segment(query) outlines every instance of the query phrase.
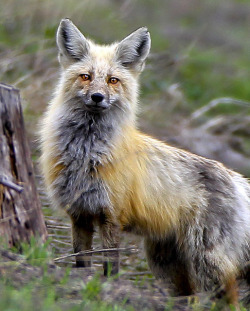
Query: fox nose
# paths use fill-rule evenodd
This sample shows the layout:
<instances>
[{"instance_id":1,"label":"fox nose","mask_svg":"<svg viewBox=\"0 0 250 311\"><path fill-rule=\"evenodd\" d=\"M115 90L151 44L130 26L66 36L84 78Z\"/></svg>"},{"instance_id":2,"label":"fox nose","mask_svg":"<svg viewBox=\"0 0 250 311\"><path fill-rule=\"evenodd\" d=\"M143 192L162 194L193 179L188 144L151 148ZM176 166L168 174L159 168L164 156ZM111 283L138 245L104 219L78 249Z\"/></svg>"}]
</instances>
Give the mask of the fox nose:
<instances>
[{"instance_id":1,"label":"fox nose","mask_svg":"<svg viewBox=\"0 0 250 311\"><path fill-rule=\"evenodd\" d=\"M104 97L105 96L100 93L95 93L91 95L91 98L96 104L102 102L104 98Z\"/></svg>"}]
</instances>

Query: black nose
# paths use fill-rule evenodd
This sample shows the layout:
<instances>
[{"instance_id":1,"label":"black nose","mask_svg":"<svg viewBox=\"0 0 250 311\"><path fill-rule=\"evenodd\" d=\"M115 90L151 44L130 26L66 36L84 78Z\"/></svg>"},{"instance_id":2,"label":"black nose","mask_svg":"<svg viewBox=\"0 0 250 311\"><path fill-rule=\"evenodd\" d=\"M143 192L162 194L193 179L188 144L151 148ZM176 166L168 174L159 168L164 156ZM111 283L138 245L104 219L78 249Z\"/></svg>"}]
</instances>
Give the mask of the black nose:
<instances>
[{"instance_id":1,"label":"black nose","mask_svg":"<svg viewBox=\"0 0 250 311\"><path fill-rule=\"evenodd\" d=\"M95 93L91 95L91 99L96 103L97 103L101 102L104 98L104 96L100 93Z\"/></svg>"}]
</instances>

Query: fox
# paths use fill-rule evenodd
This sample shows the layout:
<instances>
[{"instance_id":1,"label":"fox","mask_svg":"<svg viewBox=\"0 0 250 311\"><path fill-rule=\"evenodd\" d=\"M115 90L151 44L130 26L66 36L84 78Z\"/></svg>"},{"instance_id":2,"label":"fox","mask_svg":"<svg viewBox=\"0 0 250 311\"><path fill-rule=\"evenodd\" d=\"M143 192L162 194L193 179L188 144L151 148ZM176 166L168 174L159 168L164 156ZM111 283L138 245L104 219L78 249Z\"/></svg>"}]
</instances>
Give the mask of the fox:
<instances>
[{"instance_id":1,"label":"fox","mask_svg":"<svg viewBox=\"0 0 250 311\"><path fill-rule=\"evenodd\" d=\"M99 228L103 248L110 249L103 261L104 275L108 274L109 265L111 262L111 274L119 273L119 250L121 231L136 233L143 238L148 265L155 277L170 281L177 295L190 295L197 292L210 290L217 286L224 286L229 301L235 304L238 298L237 278L242 268L250 258L250 185L248 180L240 174L225 167L222 163L196 155L168 144L143 133L138 129L137 120L139 105L139 77L144 68L151 46L150 35L146 27L141 27L122 40L108 45L100 45L85 37L70 19L62 19L58 28L56 38L61 69L54 95L42 119L40 134L41 156L41 168L47 190L53 206L65 209L71 221L73 249L75 253L91 249L94 231ZM76 267L91 267L91 256L77 254L76 259Z\"/></svg>"}]
</instances>

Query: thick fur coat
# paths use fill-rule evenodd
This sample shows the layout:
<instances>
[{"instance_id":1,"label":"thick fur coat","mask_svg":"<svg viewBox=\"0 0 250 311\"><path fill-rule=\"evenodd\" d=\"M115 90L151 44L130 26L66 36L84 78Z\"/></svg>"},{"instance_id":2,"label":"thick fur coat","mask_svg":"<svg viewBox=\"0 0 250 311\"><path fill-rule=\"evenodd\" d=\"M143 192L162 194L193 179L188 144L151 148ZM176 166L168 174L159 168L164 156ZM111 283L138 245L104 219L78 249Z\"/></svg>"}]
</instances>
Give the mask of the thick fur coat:
<instances>
[{"instance_id":1,"label":"thick fur coat","mask_svg":"<svg viewBox=\"0 0 250 311\"><path fill-rule=\"evenodd\" d=\"M239 174L228 169L219 163L170 146L139 132L136 126L136 119L138 96L138 78L150 49L150 37L146 28L140 28L120 42L105 46L100 46L85 38L69 19L61 20L57 35L59 58L62 68L60 80L42 122L41 133L41 166L50 197L54 205L66 209L72 220L73 247L75 251L90 249L95 225L100 227L104 247L117 247L119 243L119 230L131 231L143 236L149 265L155 276L171 280L179 294L190 294L196 291L212 289L215 284L225 284L229 294L233 297L237 297L235 280L245 262L250 259L250 187L248 181ZM112 273L118 272L119 261L118 253L114 251L107 259L113 261ZM91 264L91 258L77 256L76 260L77 266L87 266ZM103 267L107 274L107 261Z\"/></svg>"}]
</instances>

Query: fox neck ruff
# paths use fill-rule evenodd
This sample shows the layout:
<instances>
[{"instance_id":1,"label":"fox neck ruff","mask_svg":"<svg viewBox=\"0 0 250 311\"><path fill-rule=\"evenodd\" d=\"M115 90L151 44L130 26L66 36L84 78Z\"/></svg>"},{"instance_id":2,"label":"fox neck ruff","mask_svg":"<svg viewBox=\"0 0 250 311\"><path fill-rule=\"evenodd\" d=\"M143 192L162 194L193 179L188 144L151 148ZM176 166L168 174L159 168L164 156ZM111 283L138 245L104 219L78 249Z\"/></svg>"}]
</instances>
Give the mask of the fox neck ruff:
<instances>
[{"instance_id":1,"label":"fox neck ruff","mask_svg":"<svg viewBox=\"0 0 250 311\"><path fill-rule=\"evenodd\" d=\"M83 212L88 212L93 214L97 214L106 208L110 209L111 205L108 195L107 187L103 181L98 175L98 166L104 165L112 160L112 151L117 141L122 139L122 126L126 121L123 115L122 119L116 110L100 114L94 113L90 113L85 110L78 108L71 108L66 112L59 114L58 121L56 127L57 144L56 149L58 152L57 157L59 160L62 170L53 183L54 194L60 206L68 208L68 213L77 216Z\"/></svg>"}]
</instances>

